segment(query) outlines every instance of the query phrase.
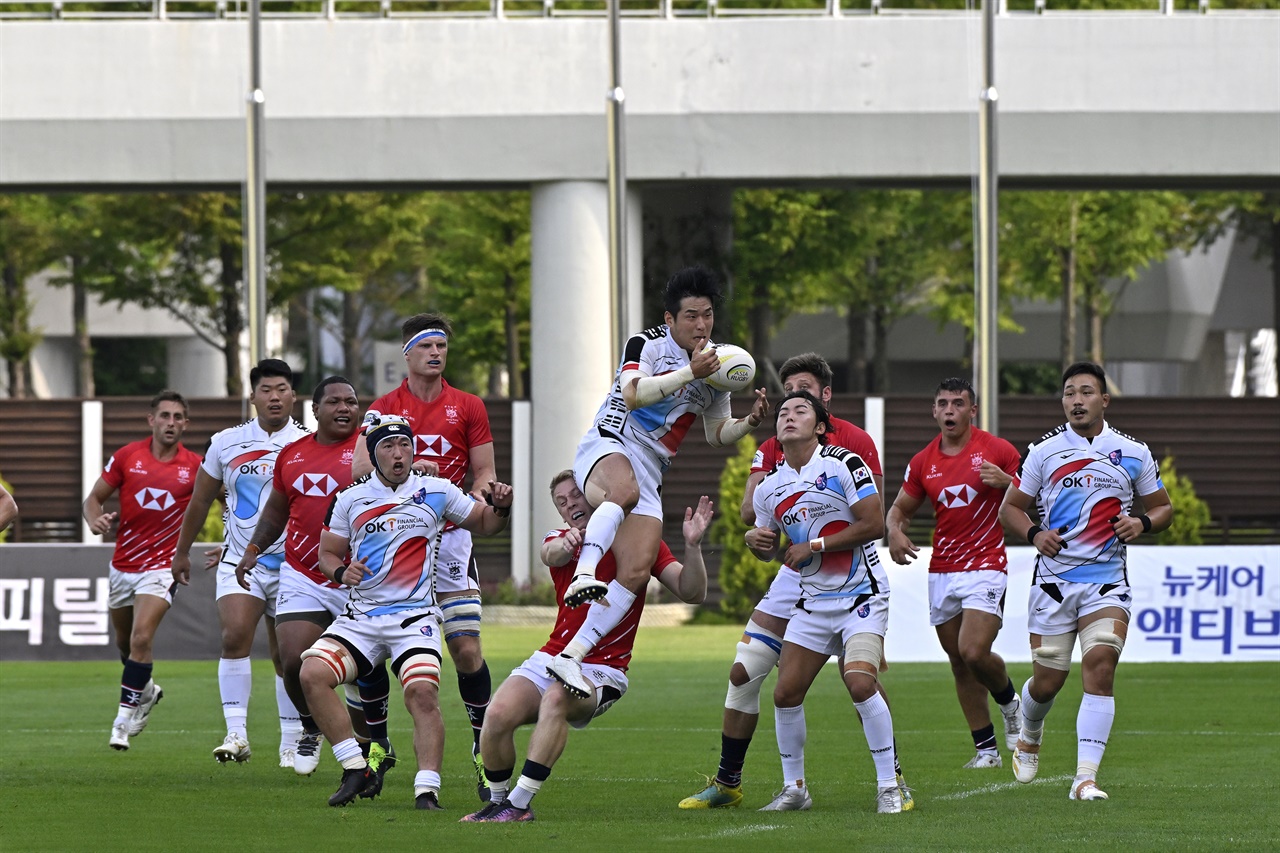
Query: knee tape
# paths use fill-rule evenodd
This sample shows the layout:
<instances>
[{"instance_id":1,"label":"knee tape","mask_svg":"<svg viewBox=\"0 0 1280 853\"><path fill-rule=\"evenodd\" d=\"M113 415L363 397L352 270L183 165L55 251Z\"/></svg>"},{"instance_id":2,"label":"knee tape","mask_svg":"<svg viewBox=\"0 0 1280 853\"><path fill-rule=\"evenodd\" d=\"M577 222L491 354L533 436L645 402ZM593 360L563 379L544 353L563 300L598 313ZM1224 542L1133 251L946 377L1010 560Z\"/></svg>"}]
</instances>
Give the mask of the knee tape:
<instances>
[{"instance_id":1,"label":"knee tape","mask_svg":"<svg viewBox=\"0 0 1280 853\"><path fill-rule=\"evenodd\" d=\"M844 647L844 666L858 662L869 664L872 670L866 674L875 678L883 658L884 638L876 634L863 632L855 634L847 641Z\"/></svg>"},{"instance_id":2,"label":"knee tape","mask_svg":"<svg viewBox=\"0 0 1280 853\"><path fill-rule=\"evenodd\" d=\"M349 650L341 643L329 636L323 636L308 649L302 653L301 658L304 662L310 658L315 658L327 665L340 684L353 682L357 675L357 665Z\"/></svg>"},{"instance_id":3,"label":"knee tape","mask_svg":"<svg viewBox=\"0 0 1280 853\"><path fill-rule=\"evenodd\" d=\"M1049 668L1061 671L1070 671L1071 661L1076 635L1075 631L1067 634L1055 635L1045 635L1041 637L1041 647L1032 649L1032 658L1034 662Z\"/></svg>"},{"instance_id":4,"label":"knee tape","mask_svg":"<svg viewBox=\"0 0 1280 853\"><path fill-rule=\"evenodd\" d=\"M446 641L459 636L479 636L480 632L482 607L480 595L465 595L445 600L440 603L442 615L442 628Z\"/></svg>"},{"instance_id":5,"label":"knee tape","mask_svg":"<svg viewBox=\"0 0 1280 853\"><path fill-rule=\"evenodd\" d=\"M748 714L759 714L759 697L762 681L775 666L780 656L781 638L749 621L742 641L738 643L734 663L743 665L749 679L742 685L729 684L725 704L726 708Z\"/></svg>"},{"instance_id":6,"label":"knee tape","mask_svg":"<svg viewBox=\"0 0 1280 853\"><path fill-rule=\"evenodd\" d=\"M434 654L430 652L416 652L403 660L397 674L403 686L408 687L411 683L423 681L429 682L439 687L440 659Z\"/></svg>"},{"instance_id":7,"label":"knee tape","mask_svg":"<svg viewBox=\"0 0 1280 853\"><path fill-rule=\"evenodd\" d=\"M1122 651L1127 633L1127 624L1121 620L1104 618L1087 625L1079 631L1079 636L1082 660L1088 654L1090 650L1098 646L1105 646L1115 649L1118 655Z\"/></svg>"}]
</instances>

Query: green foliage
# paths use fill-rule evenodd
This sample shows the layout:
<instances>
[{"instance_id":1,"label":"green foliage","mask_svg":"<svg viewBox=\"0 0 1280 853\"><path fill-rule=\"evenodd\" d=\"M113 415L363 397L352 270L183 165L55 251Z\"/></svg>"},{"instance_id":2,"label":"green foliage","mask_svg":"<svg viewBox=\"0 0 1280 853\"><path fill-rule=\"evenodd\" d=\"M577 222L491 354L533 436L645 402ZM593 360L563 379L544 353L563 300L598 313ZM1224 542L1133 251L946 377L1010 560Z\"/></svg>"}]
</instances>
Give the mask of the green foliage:
<instances>
[{"instance_id":1,"label":"green foliage","mask_svg":"<svg viewBox=\"0 0 1280 853\"><path fill-rule=\"evenodd\" d=\"M756 603L767 589L779 567L777 562L766 563L761 561L747 549L744 539L748 526L742 521L739 512L756 447L754 440L748 436L739 442L737 454L727 459L720 478L719 493L720 514L713 524L710 532L713 542L721 546L719 582L723 595L721 609L726 614L743 620L751 613Z\"/></svg>"},{"instance_id":2,"label":"green foliage","mask_svg":"<svg viewBox=\"0 0 1280 853\"><path fill-rule=\"evenodd\" d=\"M1194 545L1203 544L1202 529L1209 524L1211 515L1209 505L1198 496L1191 481L1184 475L1179 475L1175 468L1173 455L1165 456L1160 468L1161 478L1173 508L1173 518L1170 527L1157 535L1157 543L1161 545Z\"/></svg>"},{"instance_id":3,"label":"green foliage","mask_svg":"<svg viewBox=\"0 0 1280 853\"><path fill-rule=\"evenodd\" d=\"M214 509L210 511L195 541L201 543L219 543L223 542L225 529L224 524L224 513L217 511L219 504L215 504Z\"/></svg>"},{"instance_id":4,"label":"green foliage","mask_svg":"<svg viewBox=\"0 0 1280 853\"><path fill-rule=\"evenodd\" d=\"M512 578L506 578L491 591L486 590L484 596L485 605L509 605L526 606L530 605L553 606L557 604L554 585L547 581L533 583L526 587L518 586Z\"/></svg>"}]
</instances>

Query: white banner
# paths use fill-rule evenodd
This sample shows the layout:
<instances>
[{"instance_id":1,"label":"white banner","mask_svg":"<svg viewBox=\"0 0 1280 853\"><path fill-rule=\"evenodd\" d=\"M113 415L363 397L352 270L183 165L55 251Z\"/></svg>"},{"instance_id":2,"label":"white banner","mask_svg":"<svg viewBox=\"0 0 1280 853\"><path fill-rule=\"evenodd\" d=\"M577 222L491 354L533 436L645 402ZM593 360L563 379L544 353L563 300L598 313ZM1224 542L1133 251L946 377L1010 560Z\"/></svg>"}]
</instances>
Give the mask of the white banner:
<instances>
[{"instance_id":1,"label":"white banner","mask_svg":"<svg viewBox=\"0 0 1280 853\"><path fill-rule=\"evenodd\" d=\"M1163 662L1280 661L1280 545L1262 546L1140 546L1128 548L1128 575L1133 594L1129 634L1122 658L1126 662ZM891 602L886 654L890 662L946 661L929 619L927 566L932 549L922 547L919 557L908 568L893 563L886 548L879 552L890 576ZM1009 548L1009 579L1004 624L993 649L1008 661L1030 662L1026 611L1035 550L1029 547Z\"/></svg>"}]
</instances>

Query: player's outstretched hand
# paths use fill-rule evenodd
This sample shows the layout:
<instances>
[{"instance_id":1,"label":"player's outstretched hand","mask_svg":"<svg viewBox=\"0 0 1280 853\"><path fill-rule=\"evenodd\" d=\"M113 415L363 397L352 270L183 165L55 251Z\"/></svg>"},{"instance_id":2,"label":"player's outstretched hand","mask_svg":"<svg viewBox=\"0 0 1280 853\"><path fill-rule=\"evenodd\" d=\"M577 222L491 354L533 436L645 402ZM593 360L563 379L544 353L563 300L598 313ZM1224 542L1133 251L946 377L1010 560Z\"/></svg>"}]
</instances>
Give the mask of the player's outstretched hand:
<instances>
[{"instance_id":1,"label":"player's outstretched hand","mask_svg":"<svg viewBox=\"0 0 1280 853\"><path fill-rule=\"evenodd\" d=\"M171 571L174 581L183 586L189 585L190 570L191 566L189 554L175 553L171 567Z\"/></svg>"},{"instance_id":2,"label":"player's outstretched hand","mask_svg":"<svg viewBox=\"0 0 1280 853\"><path fill-rule=\"evenodd\" d=\"M717 372L720 366L720 360L714 348L706 347L700 350L695 351L690 361L690 366L695 378L703 379Z\"/></svg>"},{"instance_id":3,"label":"player's outstretched hand","mask_svg":"<svg viewBox=\"0 0 1280 853\"><path fill-rule=\"evenodd\" d=\"M918 555L918 549L904 531L892 526L888 534L888 541L891 557L895 563L902 565L909 565Z\"/></svg>"},{"instance_id":4,"label":"player's outstretched hand","mask_svg":"<svg viewBox=\"0 0 1280 853\"><path fill-rule=\"evenodd\" d=\"M510 509L513 502L513 489L510 485L493 480L488 481L489 491L489 501L492 506L498 509Z\"/></svg>"},{"instance_id":5,"label":"player's outstretched hand","mask_svg":"<svg viewBox=\"0 0 1280 853\"><path fill-rule=\"evenodd\" d=\"M984 459L980 469L980 478L983 483L991 488L1000 489L1006 489L1012 482L1012 476L996 465Z\"/></svg>"},{"instance_id":6,"label":"player's outstretched hand","mask_svg":"<svg viewBox=\"0 0 1280 853\"><path fill-rule=\"evenodd\" d=\"M770 405L768 401L766 389L762 387L755 390L756 397L753 402L752 409L748 416L749 422L753 428L759 426L768 414L770 409Z\"/></svg>"},{"instance_id":7,"label":"player's outstretched hand","mask_svg":"<svg viewBox=\"0 0 1280 853\"><path fill-rule=\"evenodd\" d=\"M238 564L235 570L235 576L238 584L245 590L250 590L250 585L247 576L256 566L257 558L256 554L246 552Z\"/></svg>"},{"instance_id":8,"label":"player's outstretched hand","mask_svg":"<svg viewBox=\"0 0 1280 853\"><path fill-rule=\"evenodd\" d=\"M714 503L708 496L704 495L699 498L697 508L687 507L682 528L686 546L698 546L712 521L714 513Z\"/></svg>"},{"instance_id":9,"label":"player's outstretched hand","mask_svg":"<svg viewBox=\"0 0 1280 853\"><path fill-rule=\"evenodd\" d=\"M760 559L768 561L774 558L778 543L778 532L769 528L755 527L746 532L744 538L745 542L754 555Z\"/></svg>"},{"instance_id":10,"label":"player's outstretched hand","mask_svg":"<svg viewBox=\"0 0 1280 853\"><path fill-rule=\"evenodd\" d=\"M574 527L570 527L563 536L564 541L569 548L571 556L577 554L579 548L580 548L584 538L584 531Z\"/></svg>"},{"instance_id":11,"label":"player's outstretched hand","mask_svg":"<svg viewBox=\"0 0 1280 853\"><path fill-rule=\"evenodd\" d=\"M118 516L118 512L102 513L90 526L90 531L96 535L104 535L109 532L113 523Z\"/></svg>"}]
</instances>

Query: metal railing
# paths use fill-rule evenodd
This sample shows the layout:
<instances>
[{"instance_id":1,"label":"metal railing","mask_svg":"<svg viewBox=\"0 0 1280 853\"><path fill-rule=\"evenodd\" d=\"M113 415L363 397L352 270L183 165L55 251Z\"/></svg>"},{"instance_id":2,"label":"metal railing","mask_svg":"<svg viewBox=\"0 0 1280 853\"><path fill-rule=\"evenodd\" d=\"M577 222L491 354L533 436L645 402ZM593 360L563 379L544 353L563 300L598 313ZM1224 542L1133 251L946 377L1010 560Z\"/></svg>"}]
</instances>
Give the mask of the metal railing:
<instances>
[{"instance_id":1,"label":"metal railing","mask_svg":"<svg viewBox=\"0 0 1280 853\"><path fill-rule=\"evenodd\" d=\"M607 0L263 0L263 17L277 19L353 19L606 17ZM964 0L939 0L926 9L909 0L622 0L622 15L633 18L796 17L834 17L876 15L947 15L969 13ZM0 20L156 20L239 19L248 17L247 3L236 0L96 0L90 3L67 0L9 0L0 3ZM1262 14L1280 12L1280 0L1265 0L1263 9L1255 0L1148 0L1142 8L1105 10L1078 10L1078 0L999 0L998 14L1123 14L1162 15L1246 12Z\"/></svg>"}]
</instances>

